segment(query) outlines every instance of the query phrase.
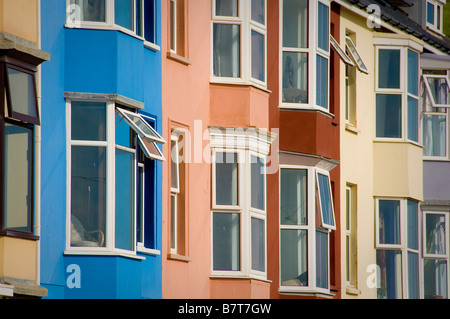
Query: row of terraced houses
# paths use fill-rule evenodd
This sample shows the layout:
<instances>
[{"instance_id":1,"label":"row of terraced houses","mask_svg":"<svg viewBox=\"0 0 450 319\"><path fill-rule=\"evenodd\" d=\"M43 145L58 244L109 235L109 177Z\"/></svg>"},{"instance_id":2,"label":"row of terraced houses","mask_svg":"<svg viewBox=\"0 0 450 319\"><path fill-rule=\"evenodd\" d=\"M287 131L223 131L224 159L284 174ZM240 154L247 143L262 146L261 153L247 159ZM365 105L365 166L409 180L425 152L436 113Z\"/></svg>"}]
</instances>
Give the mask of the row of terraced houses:
<instances>
[{"instance_id":1,"label":"row of terraced houses","mask_svg":"<svg viewBox=\"0 0 450 319\"><path fill-rule=\"evenodd\" d=\"M449 134L450 82L450 40L444 35L446 0L0 0L0 135L0 298L117 299L223 299L346 298L381 299L448 298L450 291L450 173Z\"/></svg>"}]
</instances>

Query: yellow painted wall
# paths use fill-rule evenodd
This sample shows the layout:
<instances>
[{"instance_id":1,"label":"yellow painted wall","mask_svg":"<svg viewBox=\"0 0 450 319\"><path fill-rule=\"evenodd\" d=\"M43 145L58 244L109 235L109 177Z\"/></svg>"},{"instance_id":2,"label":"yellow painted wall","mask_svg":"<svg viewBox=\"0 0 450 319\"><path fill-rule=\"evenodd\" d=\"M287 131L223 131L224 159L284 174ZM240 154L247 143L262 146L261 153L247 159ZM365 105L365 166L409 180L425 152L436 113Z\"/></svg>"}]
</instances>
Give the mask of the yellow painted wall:
<instances>
[{"instance_id":1,"label":"yellow painted wall","mask_svg":"<svg viewBox=\"0 0 450 319\"><path fill-rule=\"evenodd\" d=\"M0 32L8 33L29 41L36 43L38 42L38 0L0 0Z\"/></svg>"},{"instance_id":2,"label":"yellow painted wall","mask_svg":"<svg viewBox=\"0 0 450 319\"><path fill-rule=\"evenodd\" d=\"M356 70L356 126L345 126L345 64L340 61L340 103L341 107L340 118L341 124L341 221L342 229L341 234L342 256L341 261L342 277L342 298L376 298L376 289L368 287L366 283L370 273L366 272L369 266L376 263L376 258L374 246L374 206L373 187L374 177L373 168L374 164L373 147L373 142L375 127L374 115L375 111L374 86L374 76L375 60L372 39L373 31L367 27L366 20L341 7L340 34L340 45L345 51L345 32L350 32L360 55L370 72L368 75ZM352 266L357 268L356 281L356 289L351 289L347 286L346 275L346 210L346 194L345 190L348 183L356 185L356 227L357 263Z\"/></svg>"},{"instance_id":3,"label":"yellow painted wall","mask_svg":"<svg viewBox=\"0 0 450 319\"><path fill-rule=\"evenodd\" d=\"M423 176L422 147L407 142L403 143L373 142L374 154L374 195L379 197L388 196L412 198L420 201L423 200Z\"/></svg>"},{"instance_id":4,"label":"yellow painted wall","mask_svg":"<svg viewBox=\"0 0 450 319\"><path fill-rule=\"evenodd\" d=\"M32 280L36 280L36 263L37 243L36 241L7 237L0 237L0 276L4 276Z\"/></svg>"}]
</instances>

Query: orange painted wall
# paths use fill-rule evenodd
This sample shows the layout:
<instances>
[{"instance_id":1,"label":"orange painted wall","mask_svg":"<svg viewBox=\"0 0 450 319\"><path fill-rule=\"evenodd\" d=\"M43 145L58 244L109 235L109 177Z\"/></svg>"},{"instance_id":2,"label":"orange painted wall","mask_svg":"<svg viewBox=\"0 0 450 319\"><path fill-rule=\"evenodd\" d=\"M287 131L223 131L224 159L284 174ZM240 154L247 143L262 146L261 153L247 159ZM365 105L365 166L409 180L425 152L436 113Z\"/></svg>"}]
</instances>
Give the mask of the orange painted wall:
<instances>
[{"instance_id":1,"label":"orange painted wall","mask_svg":"<svg viewBox=\"0 0 450 319\"><path fill-rule=\"evenodd\" d=\"M170 199L170 126L179 123L191 132L191 140L194 140L194 121L201 121L200 135L208 128L210 91L209 85L210 19L210 1L186 1L186 28L187 50L186 58L191 62L190 66L168 57L168 26L169 0L162 0L162 38L161 42L162 62L162 84L163 136L168 143L164 144L163 151L167 160L163 164L163 203L162 288L163 298L209 298L210 289L209 284L211 247L210 224L210 165L203 160L199 163L186 165L186 220L187 256L190 261L171 259L169 255L170 251L169 235L170 219L169 203ZM195 148L200 145L196 142ZM203 146L208 145L204 141Z\"/></svg>"}]
</instances>

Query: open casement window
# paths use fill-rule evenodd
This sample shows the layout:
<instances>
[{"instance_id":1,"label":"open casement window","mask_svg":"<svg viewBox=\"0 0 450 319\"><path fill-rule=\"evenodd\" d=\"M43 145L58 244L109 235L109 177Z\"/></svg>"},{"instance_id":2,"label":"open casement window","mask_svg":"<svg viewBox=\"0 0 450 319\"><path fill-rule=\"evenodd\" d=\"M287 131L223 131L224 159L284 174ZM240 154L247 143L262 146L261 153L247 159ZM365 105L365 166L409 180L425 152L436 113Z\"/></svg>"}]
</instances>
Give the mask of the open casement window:
<instances>
[{"instance_id":1,"label":"open casement window","mask_svg":"<svg viewBox=\"0 0 450 319\"><path fill-rule=\"evenodd\" d=\"M339 55L340 59L346 64L351 66L355 66L355 64L346 53L340 46L338 42L334 39L334 38L330 33L330 42L331 46L335 52Z\"/></svg>"},{"instance_id":2,"label":"open casement window","mask_svg":"<svg viewBox=\"0 0 450 319\"><path fill-rule=\"evenodd\" d=\"M362 59L353 42L349 36L346 36L346 47L350 56L350 57L356 65L359 71L360 71L367 74L369 73L368 69L364 63Z\"/></svg>"},{"instance_id":3,"label":"open casement window","mask_svg":"<svg viewBox=\"0 0 450 319\"><path fill-rule=\"evenodd\" d=\"M316 175L317 181L317 188L316 188L318 199L318 210L321 222L322 227L334 230L336 229L334 211L333 200L332 196L331 185L329 175L321 172L317 171Z\"/></svg>"},{"instance_id":4,"label":"open casement window","mask_svg":"<svg viewBox=\"0 0 450 319\"><path fill-rule=\"evenodd\" d=\"M24 122L38 125L40 124L38 107L35 80L35 70L26 69L15 65L5 64L5 82L8 117Z\"/></svg>"},{"instance_id":5,"label":"open casement window","mask_svg":"<svg viewBox=\"0 0 450 319\"><path fill-rule=\"evenodd\" d=\"M428 99L430 102L432 107L439 108L450 108L450 85L447 77L442 75L423 75L423 81L425 85L426 90Z\"/></svg>"}]
</instances>

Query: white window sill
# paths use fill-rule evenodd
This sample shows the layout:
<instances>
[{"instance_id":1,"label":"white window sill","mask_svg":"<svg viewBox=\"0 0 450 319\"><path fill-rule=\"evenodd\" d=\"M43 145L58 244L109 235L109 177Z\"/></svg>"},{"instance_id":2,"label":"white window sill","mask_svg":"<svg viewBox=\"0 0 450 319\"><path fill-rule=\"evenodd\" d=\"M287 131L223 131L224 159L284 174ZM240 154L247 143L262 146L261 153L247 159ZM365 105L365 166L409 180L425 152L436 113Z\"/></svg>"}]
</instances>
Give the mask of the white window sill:
<instances>
[{"instance_id":1,"label":"white window sill","mask_svg":"<svg viewBox=\"0 0 450 319\"><path fill-rule=\"evenodd\" d=\"M143 41L144 47L145 47L153 51L160 51L160 46L146 40L143 37L139 36L132 31L122 27L116 25L112 26L108 25L100 25L102 24L94 25L82 25L84 24L77 25L69 24L65 24L65 28L72 29L101 30L114 31L118 31L133 37L139 40Z\"/></svg>"},{"instance_id":2,"label":"white window sill","mask_svg":"<svg viewBox=\"0 0 450 319\"><path fill-rule=\"evenodd\" d=\"M137 248L137 252L140 253L153 256L156 256L161 254L159 250L155 249L151 249L141 246L138 245Z\"/></svg>"},{"instance_id":3,"label":"white window sill","mask_svg":"<svg viewBox=\"0 0 450 319\"><path fill-rule=\"evenodd\" d=\"M335 118L335 115L324 108L319 106L312 106L308 104L294 104L296 103L289 104L285 104L281 103L279 106L279 109L284 110L296 110L305 111L318 112L323 114L333 119Z\"/></svg>"},{"instance_id":4,"label":"white window sill","mask_svg":"<svg viewBox=\"0 0 450 319\"><path fill-rule=\"evenodd\" d=\"M270 283L272 283L272 281L258 276L246 275L235 275L215 274L211 274L210 277L212 279L229 279L234 280L232 279L241 280L256 280L265 282Z\"/></svg>"},{"instance_id":5,"label":"white window sill","mask_svg":"<svg viewBox=\"0 0 450 319\"><path fill-rule=\"evenodd\" d=\"M211 77L210 82L212 84L223 84L228 85L247 86L251 86L258 89L268 93L272 93L272 91L268 90L266 86L250 81L245 81L239 78L223 78Z\"/></svg>"},{"instance_id":6,"label":"white window sill","mask_svg":"<svg viewBox=\"0 0 450 319\"><path fill-rule=\"evenodd\" d=\"M351 124L347 123L345 125L345 130L353 134L358 135L360 132L360 130Z\"/></svg>"},{"instance_id":7,"label":"white window sill","mask_svg":"<svg viewBox=\"0 0 450 319\"><path fill-rule=\"evenodd\" d=\"M140 260L145 260L146 258L142 256L139 256L133 253L128 253L119 251L101 250L85 250L81 249L79 250L71 249L67 249L64 251L64 255L76 255L97 256L111 256L122 257Z\"/></svg>"},{"instance_id":8,"label":"white window sill","mask_svg":"<svg viewBox=\"0 0 450 319\"><path fill-rule=\"evenodd\" d=\"M374 138L373 142L376 143L399 143L410 144L416 146L420 148L424 148L422 147L424 146L419 143L414 141L408 140L401 138Z\"/></svg>"},{"instance_id":9,"label":"white window sill","mask_svg":"<svg viewBox=\"0 0 450 319\"><path fill-rule=\"evenodd\" d=\"M361 291L355 287L353 286L347 286L346 289L346 294L353 295L360 295L361 293Z\"/></svg>"},{"instance_id":10,"label":"white window sill","mask_svg":"<svg viewBox=\"0 0 450 319\"><path fill-rule=\"evenodd\" d=\"M334 298L335 294L328 292L323 292L311 290L301 289L290 288L284 287L280 287L278 291L279 294L285 295L306 296L310 296L322 298L330 299Z\"/></svg>"},{"instance_id":11,"label":"white window sill","mask_svg":"<svg viewBox=\"0 0 450 319\"><path fill-rule=\"evenodd\" d=\"M191 65L191 61L188 59L175 53L171 51L170 51L168 52L167 53L167 58L177 62L181 63L185 65Z\"/></svg>"},{"instance_id":12,"label":"white window sill","mask_svg":"<svg viewBox=\"0 0 450 319\"><path fill-rule=\"evenodd\" d=\"M423 160L426 161L434 162L432 161L439 162L449 162L450 160L448 157L435 157L427 156L423 156Z\"/></svg>"}]
</instances>

